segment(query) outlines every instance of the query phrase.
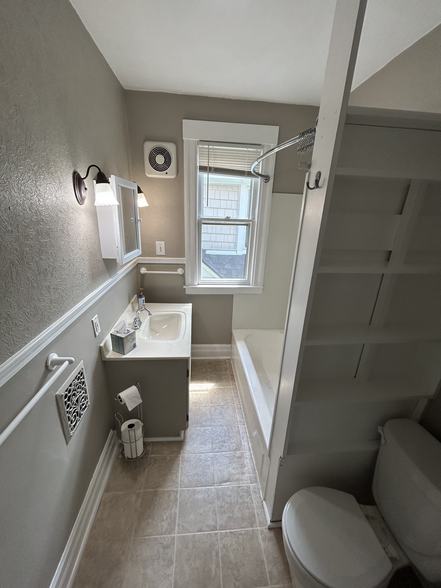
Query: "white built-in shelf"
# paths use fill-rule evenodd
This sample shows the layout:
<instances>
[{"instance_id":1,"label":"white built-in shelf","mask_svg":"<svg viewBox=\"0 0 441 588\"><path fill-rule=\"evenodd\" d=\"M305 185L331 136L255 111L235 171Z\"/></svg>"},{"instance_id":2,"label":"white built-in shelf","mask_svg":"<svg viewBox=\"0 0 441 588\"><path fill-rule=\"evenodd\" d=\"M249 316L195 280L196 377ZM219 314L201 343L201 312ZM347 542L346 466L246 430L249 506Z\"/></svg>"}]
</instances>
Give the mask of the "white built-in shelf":
<instances>
[{"instance_id":1,"label":"white built-in shelf","mask_svg":"<svg viewBox=\"0 0 441 588\"><path fill-rule=\"evenodd\" d=\"M441 274L441 264L423 265L399 264L392 264L387 262L379 263L363 263L357 264L353 262L345 264L333 264L328 262L321 265L318 270L319 273L334 274Z\"/></svg>"},{"instance_id":2,"label":"white built-in shelf","mask_svg":"<svg viewBox=\"0 0 441 588\"><path fill-rule=\"evenodd\" d=\"M358 325L311 325L310 323L306 340L306 346L322 345L361 344L365 343L372 344L402 343L421 340L441 340L441 325L437 324L431 325L416 325L408 324L387 326L381 329L370 326Z\"/></svg>"},{"instance_id":3,"label":"white built-in shelf","mask_svg":"<svg viewBox=\"0 0 441 588\"><path fill-rule=\"evenodd\" d=\"M293 443L288 446L287 456L306 455L319 455L335 453L350 452L373 452L379 449L381 441L379 440L359 441L335 442Z\"/></svg>"},{"instance_id":4,"label":"white built-in shelf","mask_svg":"<svg viewBox=\"0 0 441 588\"><path fill-rule=\"evenodd\" d=\"M373 378L367 381L363 381L355 378L313 378L300 380L296 399L296 403L327 402L367 402L372 401L429 398L434 396L436 389L419 379L401 377L399 378Z\"/></svg>"},{"instance_id":5,"label":"white built-in shelf","mask_svg":"<svg viewBox=\"0 0 441 588\"><path fill-rule=\"evenodd\" d=\"M437 113L422 112L374 108L355 106L349 105L347 111L346 124L357 125L367 125L392 128L396 128L421 129L439 131L441 130L441 115Z\"/></svg>"},{"instance_id":6,"label":"white built-in shelf","mask_svg":"<svg viewBox=\"0 0 441 588\"><path fill-rule=\"evenodd\" d=\"M397 179L419 180L433 182L441 181L441 171L432 169L430 174L413 170L399 169L374 169L366 168L344 167L338 167L336 171L337 176L374 178Z\"/></svg>"}]
</instances>

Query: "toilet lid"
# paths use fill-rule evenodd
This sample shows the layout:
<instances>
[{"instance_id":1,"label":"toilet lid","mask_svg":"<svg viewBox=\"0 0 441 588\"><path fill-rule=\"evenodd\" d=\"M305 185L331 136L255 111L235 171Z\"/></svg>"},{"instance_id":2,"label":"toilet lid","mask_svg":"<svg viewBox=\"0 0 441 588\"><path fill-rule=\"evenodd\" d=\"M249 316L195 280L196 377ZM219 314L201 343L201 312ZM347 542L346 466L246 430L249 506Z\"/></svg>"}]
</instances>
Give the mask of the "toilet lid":
<instances>
[{"instance_id":1,"label":"toilet lid","mask_svg":"<svg viewBox=\"0 0 441 588\"><path fill-rule=\"evenodd\" d=\"M292 496L285 507L282 520L285 540L300 564L317 580L329 588L378 588L392 571L392 565L355 499L352 495L328 488L313 487L301 490Z\"/></svg>"}]
</instances>

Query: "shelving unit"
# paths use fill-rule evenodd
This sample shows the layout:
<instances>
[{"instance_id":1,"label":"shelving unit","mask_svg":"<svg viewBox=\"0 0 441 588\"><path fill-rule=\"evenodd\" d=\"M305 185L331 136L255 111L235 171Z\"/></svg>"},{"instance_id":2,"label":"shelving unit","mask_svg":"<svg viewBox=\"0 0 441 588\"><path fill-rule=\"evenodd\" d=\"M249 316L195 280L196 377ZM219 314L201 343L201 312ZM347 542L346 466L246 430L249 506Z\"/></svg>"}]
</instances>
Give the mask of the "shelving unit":
<instances>
[{"instance_id":1,"label":"shelving unit","mask_svg":"<svg viewBox=\"0 0 441 588\"><path fill-rule=\"evenodd\" d=\"M338 346L332 361L345 365L345 358L352 357L352 375L346 370L330 379L320 373L327 359L316 360L314 365L315 377L302 380L302 369L295 402L350 402L375 399L376 403L434 397L440 378L427 378L430 367L427 360L412 361L413 378L401 360L406 343L414 342L413 354L418 358L418 347L432 341L432 362L441 361L441 184L432 180L441 180L434 154L441 151L441 135L439 131L383 127L380 115L368 126L359 111L357 124L346 124L337 175L327 218L307 333L304 346L323 346L325 355L328 346ZM388 378L374 377L387 344L390 367ZM374 159L374 170L358 166ZM388 169L378 168L378 162L384 162ZM354 364L353 354L359 353L358 363ZM423 149L415 153L415 143ZM296 432L292 430L291 441L296 438Z\"/></svg>"},{"instance_id":2,"label":"shelving unit","mask_svg":"<svg viewBox=\"0 0 441 588\"><path fill-rule=\"evenodd\" d=\"M368 112L358 109L347 116L333 189L321 216L306 218L305 224L320 223L320 232L300 345L283 455L281 456L272 517L276 521L287 498L298 489L309 485L324 484L354 493L359 500L370 500L370 482L380 441L378 428L391 418L420 418L428 400L437 394L441 376L441 170L441 122L429 121L427 131L420 116L417 129L411 119L395 112ZM311 229L303 225L302 234Z\"/></svg>"},{"instance_id":3,"label":"shelving unit","mask_svg":"<svg viewBox=\"0 0 441 588\"><path fill-rule=\"evenodd\" d=\"M338 326L310 326L306 342L307 346L319 345L364 344L399 343L417 340L441 340L441 325L426 325L397 325L385 326L381 328L375 328L373 325L365 326L342 325Z\"/></svg>"},{"instance_id":4,"label":"shelving unit","mask_svg":"<svg viewBox=\"0 0 441 588\"><path fill-rule=\"evenodd\" d=\"M352 273L361 274L363 273L372 274L441 274L441 265L437 264L418 265L404 264L395 264L390 262L376 263L360 263L357 265L351 263L335 265L325 261L318 269L318 273L329 274L335 273L337 274Z\"/></svg>"},{"instance_id":5,"label":"shelving unit","mask_svg":"<svg viewBox=\"0 0 441 588\"><path fill-rule=\"evenodd\" d=\"M297 397L297 403L330 402L362 402L404 399L418 399L422 397L432 397L434 393L430 383L421 381L417 378L389 378L384 377L380 378L370 378L367 382L354 378L317 378L305 379L300 382Z\"/></svg>"},{"instance_id":6,"label":"shelving unit","mask_svg":"<svg viewBox=\"0 0 441 588\"><path fill-rule=\"evenodd\" d=\"M272 522L280 521L286 501L299 489L319 485L347 491L364 504L372 500L371 485L380 439L379 427L392 418L404 417L420 420L427 403L440 389L441 361L441 115L365 108L348 108L367 0L337 0L311 166L305 181L303 214L290 294L278 393L269 445L269 470L263 490L266 507ZM320 183L313 184L320 171Z\"/></svg>"}]
</instances>

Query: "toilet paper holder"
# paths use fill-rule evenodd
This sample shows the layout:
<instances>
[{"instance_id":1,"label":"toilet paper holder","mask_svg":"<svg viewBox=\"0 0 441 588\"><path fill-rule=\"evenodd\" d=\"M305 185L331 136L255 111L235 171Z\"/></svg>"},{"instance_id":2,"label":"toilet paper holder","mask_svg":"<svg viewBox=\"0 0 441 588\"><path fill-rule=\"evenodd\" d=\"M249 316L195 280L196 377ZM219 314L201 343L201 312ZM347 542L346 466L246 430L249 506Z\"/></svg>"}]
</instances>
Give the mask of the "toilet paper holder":
<instances>
[{"instance_id":1,"label":"toilet paper holder","mask_svg":"<svg viewBox=\"0 0 441 588\"><path fill-rule=\"evenodd\" d=\"M135 383L134 385L138 390L138 391L141 396L141 388L139 383ZM141 399L141 403L138 407L138 411L140 407L141 409L141 416L142 414L142 401ZM113 399L118 402L119 402L118 396L117 396Z\"/></svg>"},{"instance_id":2,"label":"toilet paper holder","mask_svg":"<svg viewBox=\"0 0 441 588\"><path fill-rule=\"evenodd\" d=\"M129 435L129 439L125 441L122 438L121 430L125 421L121 413L115 413L114 418L115 416L117 435L124 447L124 455L127 460L131 461L135 461L141 458L145 451L143 438L142 441L142 452L139 451L140 440L136 439L135 435ZM137 407L137 419L142 423L142 437L143 435L143 418L142 401ZM136 383L135 385L138 389L139 393L141 394L140 384ZM118 401L117 397L114 399Z\"/></svg>"}]
</instances>

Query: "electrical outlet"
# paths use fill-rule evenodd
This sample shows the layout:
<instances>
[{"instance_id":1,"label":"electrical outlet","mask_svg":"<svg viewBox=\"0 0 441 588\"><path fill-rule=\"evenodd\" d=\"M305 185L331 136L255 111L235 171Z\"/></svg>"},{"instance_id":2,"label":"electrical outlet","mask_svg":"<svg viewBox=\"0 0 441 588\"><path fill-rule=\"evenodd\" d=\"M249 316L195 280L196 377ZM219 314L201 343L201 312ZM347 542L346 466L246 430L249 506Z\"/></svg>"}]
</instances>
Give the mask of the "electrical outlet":
<instances>
[{"instance_id":1,"label":"electrical outlet","mask_svg":"<svg viewBox=\"0 0 441 588\"><path fill-rule=\"evenodd\" d=\"M165 255L165 241L156 241L156 255Z\"/></svg>"},{"instance_id":2,"label":"electrical outlet","mask_svg":"<svg viewBox=\"0 0 441 588\"><path fill-rule=\"evenodd\" d=\"M99 322L98 315L95 315L92 319L92 323L94 331L95 337L96 337L100 334L101 330L100 324Z\"/></svg>"}]
</instances>

